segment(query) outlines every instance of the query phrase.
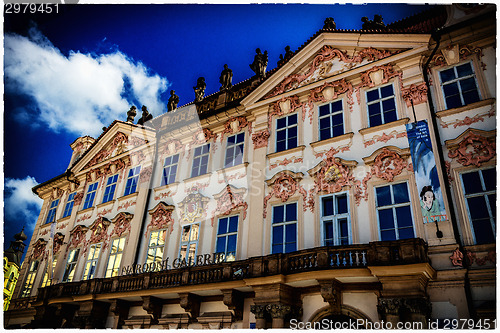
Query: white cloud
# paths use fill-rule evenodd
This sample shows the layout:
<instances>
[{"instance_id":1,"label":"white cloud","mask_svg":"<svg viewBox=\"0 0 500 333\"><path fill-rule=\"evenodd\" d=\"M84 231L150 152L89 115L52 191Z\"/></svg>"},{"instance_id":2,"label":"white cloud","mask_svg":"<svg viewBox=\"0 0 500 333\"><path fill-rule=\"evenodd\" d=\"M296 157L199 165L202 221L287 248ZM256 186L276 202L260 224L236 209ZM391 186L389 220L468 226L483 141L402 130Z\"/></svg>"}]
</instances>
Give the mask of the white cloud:
<instances>
[{"instance_id":1,"label":"white cloud","mask_svg":"<svg viewBox=\"0 0 500 333\"><path fill-rule=\"evenodd\" d=\"M35 112L26 113L16 119L25 119L28 115L31 123L44 124L56 132L63 130L80 135L99 136L102 127L107 125L116 119L126 120L126 113L135 100L141 105L135 105L139 108L145 104L153 114L158 115L166 109L159 95L168 89L168 81L156 74L152 74L144 64L137 62L118 51L108 54L94 55L71 51L67 57L37 30L32 28L28 38L15 34L6 34L4 43L5 47L5 57L4 72L7 91L28 95L36 102Z\"/></svg>"},{"instance_id":2,"label":"white cloud","mask_svg":"<svg viewBox=\"0 0 500 333\"><path fill-rule=\"evenodd\" d=\"M17 223L18 224L17 228L19 229L23 226L25 226L26 234L31 233L34 229L40 210L42 206L43 200L33 193L31 189L39 183L32 176L27 176L26 178L22 179L5 178L5 197L4 206L5 218L11 226Z\"/></svg>"}]
</instances>

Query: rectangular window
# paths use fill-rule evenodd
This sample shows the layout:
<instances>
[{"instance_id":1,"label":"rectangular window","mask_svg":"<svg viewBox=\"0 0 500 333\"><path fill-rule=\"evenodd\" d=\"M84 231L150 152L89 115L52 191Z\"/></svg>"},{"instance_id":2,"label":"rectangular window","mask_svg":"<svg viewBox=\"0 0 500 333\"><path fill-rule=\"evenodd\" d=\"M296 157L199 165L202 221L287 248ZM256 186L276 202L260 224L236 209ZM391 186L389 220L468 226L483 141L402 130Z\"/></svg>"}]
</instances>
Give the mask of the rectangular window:
<instances>
[{"instance_id":1,"label":"rectangular window","mask_svg":"<svg viewBox=\"0 0 500 333\"><path fill-rule=\"evenodd\" d=\"M349 211L348 198L346 193L342 193L333 195L322 197L321 204L321 219L323 234L323 245L327 246L342 245L346 245L351 244Z\"/></svg>"},{"instance_id":2,"label":"rectangular window","mask_svg":"<svg viewBox=\"0 0 500 333\"><path fill-rule=\"evenodd\" d=\"M118 276L125 242L125 237L113 240L111 247L110 254L105 275L105 278Z\"/></svg>"},{"instance_id":3,"label":"rectangular window","mask_svg":"<svg viewBox=\"0 0 500 333\"><path fill-rule=\"evenodd\" d=\"M272 253L289 253L297 250L297 203L292 203L288 204L273 207L272 226Z\"/></svg>"},{"instance_id":4,"label":"rectangular window","mask_svg":"<svg viewBox=\"0 0 500 333\"><path fill-rule=\"evenodd\" d=\"M163 176L161 185L165 185L170 184L175 182L178 165L179 158L179 154L177 154L172 156L166 157L164 163Z\"/></svg>"},{"instance_id":5,"label":"rectangular window","mask_svg":"<svg viewBox=\"0 0 500 333\"><path fill-rule=\"evenodd\" d=\"M297 122L298 118L296 113L288 116L277 119L276 126L276 152L282 151L294 148L298 146L298 124Z\"/></svg>"},{"instance_id":6,"label":"rectangular window","mask_svg":"<svg viewBox=\"0 0 500 333\"><path fill-rule=\"evenodd\" d=\"M181 238L180 253L179 257L188 261L194 262L196 254L197 247L199 234L199 224L192 224L183 226Z\"/></svg>"},{"instance_id":7,"label":"rectangular window","mask_svg":"<svg viewBox=\"0 0 500 333\"><path fill-rule=\"evenodd\" d=\"M205 144L205 145L195 148L193 163L191 177L195 177L201 175L206 174L207 172L209 157L210 144Z\"/></svg>"},{"instance_id":8,"label":"rectangular window","mask_svg":"<svg viewBox=\"0 0 500 333\"><path fill-rule=\"evenodd\" d=\"M147 256L146 261L147 264L152 263L161 263L163 259L164 247L165 247L166 231L165 229L161 230L153 231L150 234Z\"/></svg>"},{"instance_id":9,"label":"rectangular window","mask_svg":"<svg viewBox=\"0 0 500 333\"><path fill-rule=\"evenodd\" d=\"M128 174L124 196L131 194L136 192L137 186L138 181L141 168L141 166L138 166L130 169Z\"/></svg>"},{"instance_id":10,"label":"rectangular window","mask_svg":"<svg viewBox=\"0 0 500 333\"><path fill-rule=\"evenodd\" d=\"M83 209L87 209L93 206L96 193L98 185L98 181L94 183L89 185L85 199Z\"/></svg>"},{"instance_id":11,"label":"rectangular window","mask_svg":"<svg viewBox=\"0 0 500 333\"><path fill-rule=\"evenodd\" d=\"M237 238L238 222L239 217L237 214L236 216L226 217L219 219L218 226L216 246L216 252L220 254L224 254L225 261L234 261L236 257Z\"/></svg>"},{"instance_id":12,"label":"rectangular window","mask_svg":"<svg viewBox=\"0 0 500 333\"><path fill-rule=\"evenodd\" d=\"M410 198L407 183L405 182L375 188L376 196L376 203L380 234L380 239L384 241L406 239L414 237L413 220L411 210Z\"/></svg>"},{"instance_id":13,"label":"rectangular window","mask_svg":"<svg viewBox=\"0 0 500 333\"><path fill-rule=\"evenodd\" d=\"M455 108L476 102L480 100L480 97L473 69L472 63L468 62L439 72L442 89L447 109Z\"/></svg>"},{"instance_id":14,"label":"rectangular window","mask_svg":"<svg viewBox=\"0 0 500 333\"><path fill-rule=\"evenodd\" d=\"M74 199L76 192L72 192L74 193L69 194L67 202L64 209L63 216L62 216L63 218L71 215L74 203Z\"/></svg>"},{"instance_id":15,"label":"rectangular window","mask_svg":"<svg viewBox=\"0 0 500 333\"><path fill-rule=\"evenodd\" d=\"M243 163L244 140L245 134L244 132L228 137L227 141L227 145L225 159L225 168L241 164Z\"/></svg>"},{"instance_id":16,"label":"rectangular window","mask_svg":"<svg viewBox=\"0 0 500 333\"><path fill-rule=\"evenodd\" d=\"M56 212L59 201L59 199L56 199L51 202L49 210L47 216L45 224L51 223L55 221Z\"/></svg>"},{"instance_id":17,"label":"rectangular window","mask_svg":"<svg viewBox=\"0 0 500 333\"><path fill-rule=\"evenodd\" d=\"M475 244L480 244L495 243L496 237L496 172L495 168L489 168L461 174L463 190L464 190L466 204Z\"/></svg>"},{"instance_id":18,"label":"rectangular window","mask_svg":"<svg viewBox=\"0 0 500 333\"><path fill-rule=\"evenodd\" d=\"M38 261L32 261L30 265L29 269L25 282L24 287L21 293L21 297L29 297L33 288L34 281L36 276L38 265Z\"/></svg>"},{"instance_id":19,"label":"rectangular window","mask_svg":"<svg viewBox=\"0 0 500 333\"><path fill-rule=\"evenodd\" d=\"M102 202L104 203L110 201L114 199L114 195L116 188L118 178L118 174L108 177L107 183L105 189L103 200Z\"/></svg>"},{"instance_id":20,"label":"rectangular window","mask_svg":"<svg viewBox=\"0 0 500 333\"><path fill-rule=\"evenodd\" d=\"M89 252L85 266L84 274L83 276L83 280L91 279L94 278L95 270L96 269L101 248L101 243L97 243L99 244L92 244L90 247Z\"/></svg>"},{"instance_id":21,"label":"rectangular window","mask_svg":"<svg viewBox=\"0 0 500 333\"><path fill-rule=\"evenodd\" d=\"M72 249L69 253L67 262L62 282L72 282L74 277L77 262L79 253L79 249Z\"/></svg>"},{"instance_id":22,"label":"rectangular window","mask_svg":"<svg viewBox=\"0 0 500 333\"><path fill-rule=\"evenodd\" d=\"M389 123L397 120L396 102L395 100L393 84L388 85L373 89L366 92L366 96L368 111L368 121L369 127L373 127L379 125Z\"/></svg>"},{"instance_id":23,"label":"rectangular window","mask_svg":"<svg viewBox=\"0 0 500 333\"><path fill-rule=\"evenodd\" d=\"M52 263L48 263L47 266L47 268L43 278L41 286L42 288L51 285L53 275L57 262L57 256L53 258Z\"/></svg>"},{"instance_id":24,"label":"rectangular window","mask_svg":"<svg viewBox=\"0 0 500 333\"><path fill-rule=\"evenodd\" d=\"M338 100L329 104L320 106L319 109L319 140L323 140L339 136L344 134L343 106L342 100Z\"/></svg>"}]
</instances>

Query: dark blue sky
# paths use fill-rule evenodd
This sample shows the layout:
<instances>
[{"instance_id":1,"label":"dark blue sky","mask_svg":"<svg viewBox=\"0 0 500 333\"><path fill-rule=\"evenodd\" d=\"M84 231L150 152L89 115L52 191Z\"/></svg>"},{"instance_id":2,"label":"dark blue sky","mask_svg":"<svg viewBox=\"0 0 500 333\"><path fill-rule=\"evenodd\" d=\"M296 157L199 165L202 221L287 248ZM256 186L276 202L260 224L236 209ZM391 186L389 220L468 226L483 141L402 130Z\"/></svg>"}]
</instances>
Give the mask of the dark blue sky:
<instances>
[{"instance_id":1,"label":"dark blue sky","mask_svg":"<svg viewBox=\"0 0 500 333\"><path fill-rule=\"evenodd\" d=\"M191 102L194 98L193 88L199 76L204 76L207 84L206 95L216 92L220 86L218 79L225 63L233 70L233 85L254 75L249 65L253 60L256 47L269 52L268 70L273 69L287 44L294 51L323 26L325 17L333 17L338 29L361 29L361 17L366 16L373 20L373 14L381 14L386 25L427 9L425 5L391 4L302 5L298 4L248 5L90 5L60 6L58 14L23 15L19 14L4 14L5 23L4 32L10 38L28 35L29 29L34 27L46 41L31 39L32 45L45 45L49 41L53 49L60 51L59 61L77 53L85 55L87 60L119 52L132 64L142 63L150 77L156 76L169 82L160 90L159 101L166 105L170 90L174 89L180 98L179 106ZM32 212L31 217L12 208L15 191L19 189L12 180L22 180L29 176L40 183L65 172L71 155L69 144L82 134L73 128L64 126L66 116L69 124L72 120L70 99L64 84L59 84L57 75L49 81L56 91L53 96L47 90L47 85L38 87L35 82L24 83L12 68L4 73L5 87L4 142L5 210L5 242L8 246L13 234L26 224L30 240L34 216L39 215L39 208L29 202L25 208ZM154 108L141 99L141 94L132 94L130 83L125 79L124 90L120 93L121 102L122 110L100 109L94 105L82 111L97 114L103 123L96 123L93 129L97 134L104 123L106 127L115 117L124 120L129 106L146 104L153 115L157 116L167 110ZM78 88L80 78L77 69L70 84L83 94L88 93L89 85ZM44 67L43 76L59 62ZM65 112L51 115L49 110L58 108ZM103 78L95 75L95 84L102 83ZM60 102L54 96L65 96L65 102ZM5 52L5 61L10 60L11 52ZM74 62L64 73L75 69ZM59 124L50 126L51 118ZM17 60L8 63L16 65Z\"/></svg>"}]
</instances>

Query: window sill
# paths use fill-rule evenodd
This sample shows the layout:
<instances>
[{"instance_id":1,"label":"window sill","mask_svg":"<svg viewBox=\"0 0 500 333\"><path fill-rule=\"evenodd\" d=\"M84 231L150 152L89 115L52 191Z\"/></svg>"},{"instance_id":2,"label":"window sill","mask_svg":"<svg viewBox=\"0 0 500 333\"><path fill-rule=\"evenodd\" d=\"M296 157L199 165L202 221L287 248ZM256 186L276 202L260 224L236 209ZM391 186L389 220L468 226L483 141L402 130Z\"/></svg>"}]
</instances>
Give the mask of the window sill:
<instances>
[{"instance_id":1,"label":"window sill","mask_svg":"<svg viewBox=\"0 0 500 333\"><path fill-rule=\"evenodd\" d=\"M436 112L436 117L441 118L442 118L460 113L465 111L469 111L473 109L485 106L493 105L495 103L495 99L491 98L492 99L488 99L480 101L470 104L456 108L449 109Z\"/></svg>"},{"instance_id":2,"label":"window sill","mask_svg":"<svg viewBox=\"0 0 500 333\"><path fill-rule=\"evenodd\" d=\"M134 198L137 197L138 193L139 192L135 192L128 195L124 196L123 196L117 199L118 201L119 202L130 199L130 198Z\"/></svg>"},{"instance_id":3,"label":"window sill","mask_svg":"<svg viewBox=\"0 0 500 333\"><path fill-rule=\"evenodd\" d=\"M305 145L300 145L300 146L282 151L271 153L266 155L267 158L269 159L295 153L297 152L301 152L305 149Z\"/></svg>"},{"instance_id":4,"label":"window sill","mask_svg":"<svg viewBox=\"0 0 500 333\"><path fill-rule=\"evenodd\" d=\"M390 128L406 125L411 120L408 118L404 118L388 123L372 127L370 127L359 130L359 133L363 135L363 136L377 132L389 129Z\"/></svg>"},{"instance_id":5,"label":"window sill","mask_svg":"<svg viewBox=\"0 0 500 333\"><path fill-rule=\"evenodd\" d=\"M97 209L101 208L105 206L110 205L115 203L116 199L115 199L108 201L100 204L96 206Z\"/></svg>"},{"instance_id":6,"label":"window sill","mask_svg":"<svg viewBox=\"0 0 500 333\"><path fill-rule=\"evenodd\" d=\"M78 214L89 212L93 210L94 208L94 206L90 207L89 208L78 211Z\"/></svg>"},{"instance_id":7,"label":"window sill","mask_svg":"<svg viewBox=\"0 0 500 333\"><path fill-rule=\"evenodd\" d=\"M158 192L166 189L172 187L176 186L180 184L179 182L174 182L169 184L168 184L157 187L153 189L156 192Z\"/></svg>"},{"instance_id":8,"label":"window sill","mask_svg":"<svg viewBox=\"0 0 500 333\"><path fill-rule=\"evenodd\" d=\"M354 135L353 131L339 136L327 139L311 142L310 145L312 148L316 148L316 147L324 145L328 145L342 141L347 139L352 140L352 138Z\"/></svg>"},{"instance_id":9,"label":"window sill","mask_svg":"<svg viewBox=\"0 0 500 333\"><path fill-rule=\"evenodd\" d=\"M195 182L206 178L210 178L211 176L211 172L207 172L207 173L201 175L188 178L184 179L183 181L187 186L187 184Z\"/></svg>"},{"instance_id":10,"label":"window sill","mask_svg":"<svg viewBox=\"0 0 500 333\"><path fill-rule=\"evenodd\" d=\"M60 220L55 221L57 222L55 223L64 222L70 219L71 218L71 214L67 216L59 219Z\"/></svg>"},{"instance_id":11,"label":"window sill","mask_svg":"<svg viewBox=\"0 0 500 333\"><path fill-rule=\"evenodd\" d=\"M249 162L243 162L243 163L233 166L225 168L222 168L216 171L218 175L222 175L222 174L231 172L237 170L242 169L246 169L249 164Z\"/></svg>"}]
</instances>

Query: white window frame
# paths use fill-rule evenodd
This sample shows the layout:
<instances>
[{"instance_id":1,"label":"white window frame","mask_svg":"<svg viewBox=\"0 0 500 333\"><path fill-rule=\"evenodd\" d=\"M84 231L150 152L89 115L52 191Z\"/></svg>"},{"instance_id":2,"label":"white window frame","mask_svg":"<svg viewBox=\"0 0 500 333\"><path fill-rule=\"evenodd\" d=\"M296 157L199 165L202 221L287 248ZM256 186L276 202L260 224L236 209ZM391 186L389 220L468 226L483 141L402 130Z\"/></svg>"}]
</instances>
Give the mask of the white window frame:
<instances>
[{"instance_id":1,"label":"white window frame","mask_svg":"<svg viewBox=\"0 0 500 333\"><path fill-rule=\"evenodd\" d=\"M91 245L90 244L88 256L87 257L84 268L84 272L82 280L86 280L93 279L95 276L102 247L102 243L96 243Z\"/></svg>"},{"instance_id":2,"label":"white window frame","mask_svg":"<svg viewBox=\"0 0 500 333\"><path fill-rule=\"evenodd\" d=\"M98 181L88 185L87 191L84 202L83 210L93 207L95 202L95 199L99 185L98 187ZM95 184L95 187L92 191L91 189L92 185L93 187ZM90 201L90 195L92 199ZM91 202L90 203L90 204L87 203Z\"/></svg>"},{"instance_id":3,"label":"white window frame","mask_svg":"<svg viewBox=\"0 0 500 333\"><path fill-rule=\"evenodd\" d=\"M137 188L139 183L139 178L141 170L141 165L137 166L136 166L129 169L124 191L124 196L126 196L137 192ZM128 190L133 187L130 185L129 187L129 181L133 182L134 179L135 181L135 187L134 191Z\"/></svg>"},{"instance_id":4,"label":"white window frame","mask_svg":"<svg viewBox=\"0 0 500 333\"><path fill-rule=\"evenodd\" d=\"M243 131L227 137L226 142L226 147L224 159L224 168L228 168L234 166L244 163L245 136L245 132ZM235 142L239 135L243 135L243 141L239 143L229 143L229 139L233 137L235 137ZM237 160L236 157L240 155L236 153L239 151L241 152L241 162L237 164ZM229 156L229 149L234 147L233 151L232 156ZM230 159L230 163L227 163L228 159L229 157Z\"/></svg>"},{"instance_id":5,"label":"white window frame","mask_svg":"<svg viewBox=\"0 0 500 333\"><path fill-rule=\"evenodd\" d=\"M153 263L161 263L162 260L163 262L163 256L165 252L166 238L166 229L161 229L157 230L153 230L149 233L148 244L145 262L146 264ZM159 240L161 236L162 232L163 234L163 243L158 242L154 245L152 245L152 240L153 234L158 234L156 239ZM150 251L153 252L152 261L150 258ZM161 256L158 256L158 251L161 251ZM155 259L159 257L159 261Z\"/></svg>"},{"instance_id":6,"label":"white window frame","mask_svg":"<svg viewBox=\"0 0 500 333\"><path fill-rule=\"evenodd\" d=\"M187 224L182 226L181 230L179 250L179 258L184 259L188 262L190 245L195 243L195 252L193 258L192 257L193 263L196 258L197 253L198 249L198 245L200 234L200 228L201 226L199 222L195 222L197 223ZM187 241L183 241L182 239L185 227L190 227L189 232L188 240ZM190 239L192 238L191 234L193 230L193 225L197 225L198 231L198 233L196 239ZM186 254L184 258L182 255L182 248L185 244L186 248Z\"/></svg>"},{"instance_id":7,"label":"white window frame","mask_svg":"<svg viewBox=\"0 0 500 333\"><path fill-rule=\"evenodd\" d=\"M74 207L74 198L76 194L76 192L73 192L68 195L68 198L65 206L64 209L62 218L64 218L70 216ZM70 207L71 204L71 209Z\"/></svg>"},{"instance_id":8,"label":"white window frame","mask_svg":"<svg viewBox=\"0 0 500 333\"><path fill-rule=\"evenodd\" d=\"M217 243L220 237L221 238L226 238L225 247L225 251L223 252L215 252L218 253L223 253L224 255L224 261L232 261L236 260L238 249L238 232L240 221L240 215L238 214L232 214L234 215L223 216L218 218L218 222L216 232L216 242L215 247L216 245L215 251L217 251ZM220 234L219 233L220 220L223 219L227 219L227 230L229 227L229 222L231 217L237 217L237 226L236 231L232 232L227 232ZM229 257L227 249L228 243L227 238L232 235L236 235L236 245L234 253L231 257L230 255Z\"/></svg>"},{"instance_id":9,"label":"white window frame","mask_svg":"<svg viewBox=\"0 0 500 333\"><path fill-rule=\"evenodd\" d=\"M286 225L295 224L295 240L296 248L294 252L299 250L298 241L299 236L298 233L299 207L298 202L294 202L285 202L287 203L273 205L271 208L272 212L271 221L271 237L270 241L271 247L271 254L274 254L273 249L274 245L273 241L274 237L274 229L279 226L283 226L283 234L282 253L290 253L286 251ZM291 204L295 204L296 210L296 220L292 221L286 221L286 206ZM280 206L284 206L284 222L274 223L274 208Z\"/></svg>"},{"instance_id":10,"label":"white window frame","mask_svg":"<svg viewBox=\"0 0 500 333\"><path fill-rule=\"evenodd\" d=\"M384 112L382 103L386 100L393 99L394 101L394 105L395 109L394 110L396 117L395 121L399 119L398 108L398 102L396 96L396 88L394 83L390 81L390 83L382 85L369 89L365 91L366 111L367 121L368 127L374 127L387 124L394 121L388 122L385 121ZM381 89L388 86L392 86L393 94L391 97L380 98L376 100L368 102L368 93L375 90L379 90L379 96ZM376 104L374 103L379 103L381 112L382 123L378 125L371 125L370 120L369 105Z\"/></svg>"},{"instance_id":11,"label":"white window frame","mask_svg":"<svg viewBox=\"0 0 500 333\"><path fill-rule=\"evenodd\" d=\"M439 70L437 74L444 105L446 110L450 109L453 107L448 107L447 102L446 96L444 90L444 85L441 79L441 72L451 69L454 69L455 74L457 74L456 69L458 67L468 63L470 64L472 70L472 74L462 77L457 78L453 80L447 81L445 85L450 84L454 82L458 82L472 77L474 81L478 95L479 100L478 101L482 100L481 90L479 85L474 66L474 62L472 60L468 60ZM464 101L463 94L460 84L458 84L459 94L460 100L463 105L454 107L454 108L461 107L467 105Z\"/></svg>"},{"instance_id":12,"label":"white window frame","mask_svg":"<svg viewBox=\"0 0 500 333\"><path fill-rule=\"evenodd\" d=\"M46 217L45 224L49 224L53 222L55 222L56 218L57 208L59 204L59 199L54 199L56 200L52 200ZM50 221L49 219L50 217Z\"/></svg>"},{"instance_id":13,"label":"white window frame","mask_svg":"<svg viewBox=\"0 0 500 333\"><path fill-rule=\"evenodd\" d=\"M28 297L30 296L33 289L34 283L36 278L39 261L35 260L30 263L30 264L27 276L26 277L20 297Z\"/></svg>"},{"instance_id":14,"label":"white window frame","mask_svg":"<svg viewBox=\"0 0 500 333\"><path fill-rule=\"evenodd\" d=\"M299 146L299 116L297 112L294 112L281 117L280 117L275 120L275 152L280 152L295 148ZM297 129L296 143L295 147L289 147L289 130L294 127ZM285 139L285 149L281 150L278 150L278 131L285 131L286 134ZM295 115L297 117L297 121L295 124L291 125L288 124L289 122L288 118ZM281 119L286 119L286 126L278 129L278 121Z\"/></svg>"},{"instance_id":15,"label":"white window frame","mask_svg":"<svg viewBox=\"0 0 500 333\"><path fill-rule=\"evenodd\" d=\"M161 186L167 185L172 183L175 182L179 168L179 166L180 154L173 154L175 155L167 156L164 160L162 175L161 182ZM175 167L175 173L174 180L171 182L167 182L168 178L172 175L172 169L175 165L176 169ZM168 164L169 165L166 164L169 157L171 162L176 155L177 157L177 162ZM165 174L168 167L168 174L166 177Z\"/></svg>"},{"instance_id":16,"label":"white window frame","mask_svg":"<svg viewBox=\"0 0 500 333\"><path fill-rule=\"evenodd\" d=\"M193 159L191 171L191 178L193 177L202 176L200 175L208 174L209 170L210 158L210 143L207 143L194 148L193 153ZM206 168L205 172L201 173L200 168L201 170L201 161L206 155L208 157L207 160ZM199 164L197 168L197 172L198 173L194 174L195 168L195 161L199 159ZM201 153L198 155L196 155L196 149L199 149L197 148L201 148ZM203 154L203 147L206 147L204 146L208 146L207 152Z\"/></svg>"},{"instance_id":17,"label":"white window frame","mask_svg":"<svg viewBox=\"0 0 500 333\"><path fill-rule=\"evenodd\" d=\"M346 121L344 111L344 103L343 98L338 98L340 99L332 100L325 104L319 105L317 109L318 115L318 141L327 140L336 137L338 137L346 133L345 125ZM334 127L330 126L330 137L322 139L321 136L321 120L325 118L330 118L330 124L333 124L333 116L338 114L342 114L342 134L335 136L333 134L333 128ZM331 107L333 103L338 103L339 101L342 107L340 111L331 112L332 107ZM320 116L320 108L325 107L323 106L328 106L330 112L326 115Z\"/></svg>"},{"instance_id":18,"label":"white window frame","mask_svg":"<svg viewBox=\"0 0 500 333\"><path fill-rule=\"evenodd\" d=\"M104 191L102 202L103 203L109 202L113 200L115 196L118 182L118 174L113 174L115 175L112 175L107 178L106 185ZM113 191L111 196L109 199L109 196L108 189ZM114 180L111 184L110 182L114 177ZM108 200L106 200L106 196L108 196Z\"/></svg>"},{"instance_id":19,"label":"white window frame","mask_svg":"<svg viewBox=\"0 0 500 333\"><path fill-rule=\"evenodd\" d=\"M341 245L339 225L339 220L346 218L347 220L348 236L347 238L348 242L347 246L352 244L352 229L350 211L349 193L346 191L335 193L326 195L320 196L320 217L321 225L320 229L321 233L321 238L322 246L326 246L325 231L325 223L331 221L333 225L333 236L334 246ZM324 209L323 205L323 199L329 197L333 198L333 202L334 214L329 216L323 216ZM347 205L347 213L339 214L338 211L338 207L336 201L337 197L341 196L346 195Z\"/></svg>"},{"instance_id":20,"label":"white window frame","mask_svg":"<svg viewBox=\"0 0 500 333\"><path fill-rule=\"evenodd\" d=\"M110 251L106 268L105 278L118 276L120 273L120 268L125 246L126 237L122 237L120 238L116 238L111 242ZM116 247L116 252L113 252L114 247ZM120 243L121 245L121 252L120 249ZM117 260L118 256L120 258Z\"/></svg>"},{"instance_id":21,"label":"white window frame","mask_svg":"<svg viewBox=\"0 0 500 333\"><path fill-rule=\"evenodd\" d=\"M80 252L80 248L75 248L70 250L63 275L62 283L63 282L72 282L74 278L78 261L78 257ZM74 259L71 261L69 260Z\"/></svg>"}]
</instances>

